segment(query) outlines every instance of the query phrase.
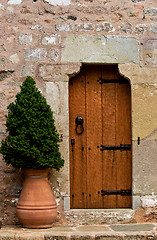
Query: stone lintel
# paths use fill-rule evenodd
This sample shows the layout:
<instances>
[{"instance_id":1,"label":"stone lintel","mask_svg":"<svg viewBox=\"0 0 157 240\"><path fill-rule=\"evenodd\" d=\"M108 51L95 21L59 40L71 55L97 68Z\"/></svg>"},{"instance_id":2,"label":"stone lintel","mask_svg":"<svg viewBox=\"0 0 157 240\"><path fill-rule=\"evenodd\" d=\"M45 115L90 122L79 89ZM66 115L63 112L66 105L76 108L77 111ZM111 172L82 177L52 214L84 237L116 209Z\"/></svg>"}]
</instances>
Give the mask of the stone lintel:
<instances>
[{"instance_id":1,"label":"stone lintel","mask_svg":"<svg viewBox=\"0 0 157 240\"><path fill-rule=\"evenodd\" d=\"M133 63L138 64L139 62L139 54L138 43L136 37L121 36L107 35L106 36L96 35L90 36L92 35L80 35L70 34L65 38L61 54L61 61L64 62L71 62L94 63Z\"/></svg>"}]
</instances>

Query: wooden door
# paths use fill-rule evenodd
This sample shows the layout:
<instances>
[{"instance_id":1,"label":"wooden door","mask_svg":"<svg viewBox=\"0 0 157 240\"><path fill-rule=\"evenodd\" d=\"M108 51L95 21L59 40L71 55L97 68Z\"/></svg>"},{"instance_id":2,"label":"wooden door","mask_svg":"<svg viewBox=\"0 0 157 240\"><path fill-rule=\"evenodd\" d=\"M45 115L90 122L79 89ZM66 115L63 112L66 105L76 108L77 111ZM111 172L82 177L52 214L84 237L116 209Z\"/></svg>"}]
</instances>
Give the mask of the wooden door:
<instances>
[{"instance_id":1,"label":"wooden door","mask_svg":"<svg viewBox=\"0 0 157 240\"><path fill-rule=\"evenodd\" d=\"M120 76L116 65L87 65L82 68L80 73L75 77L70 79L69 88L69 107L70 117L69 121L70 133L70 190L71 208L127 208L131 207L132 169L131 138L131 91L129 82ZM83 125L75 120L80 116L83 120Z\"/></svg>"}]
</instances>

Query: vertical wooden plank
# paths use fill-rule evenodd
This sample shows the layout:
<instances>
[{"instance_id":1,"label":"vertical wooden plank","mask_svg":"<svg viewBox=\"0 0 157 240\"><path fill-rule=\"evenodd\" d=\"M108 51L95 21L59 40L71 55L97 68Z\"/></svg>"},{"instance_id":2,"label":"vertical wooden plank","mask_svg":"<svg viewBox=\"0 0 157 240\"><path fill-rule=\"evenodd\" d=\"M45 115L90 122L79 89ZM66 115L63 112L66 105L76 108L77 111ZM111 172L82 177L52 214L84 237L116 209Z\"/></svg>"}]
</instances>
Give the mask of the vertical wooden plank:
<instances>
[{"instance_id":1,"label":"vertical wooden plank","mask_svg":"<svg viewBox=\"0 0 157 240\"><path fill-rule=\"evenodd\" d=\"M70 113L69 119L70 137L69 141L70 147L70 200L71 208L86 208L86 130L85 107L85 70L81 68L81 72L75 77L71 79L70 78L69 87L69 115ZM75 131L76 124L75 123L75 119L79 116L83 117L84 123L84 131L81 135L77 135ZM71 139L74 139L75 143L72 147L71 143Z\"/></svg>"},{"instance_id":2,"label":"vertical wooden plank","mask_svg":"<svg viewBox=\"0 0 157 240\"><path fill-rule=\"evenodd\" d=\"M102 182L102 153L98 147L96 146L100 146L102 142L102 130L101 97L101 86L97 80L100 78L100 66L94 66L86 66L86 108L87 130L87 208L101 208L103 207L102 202L102 197L100 193L101 192Z\"/></svg>"},{"instance_id":3,"label":"vertical wooden plank","mask_svg":"<svg viewBox=\"0 0 157 240\"><path fill-rule=\"evenodd\" d=\"M129 82L127 83L129 84L121 84L117 83L116 86L116 145L125 144L131 144L131 88ZM132 152L130 151L116 151L117 169L117 189L119 190L124 189L132 189ZM117 201L117 208L128 208L132 206L132 197L130 196L118 196Z\"/></svg>"},{"instance_id":4,"label":"vertical wooden plank","mask_svg":"<svg viewBox=\"0 0 157 240\"><path fill-rule=\"evenodd\" d=\"M116 120L115 113L116 115L115 108L116 92L115 83L103 83L102 86L102 109L103 131L103 135L102 144L105 145L109 146L110 145L114 146L116 142L115 139L116 135L115 128ZM116 173L117 175L117 163L114 156L115 155L115 151L111 150L106 150L104 151L103 152L103 169L102 167L103 175L103 190L116 190L117 184ZM116 208L116 196L114 195L110 195L108 196L103 196L103 207L106 208ZM102 66L102 78L107 79L114 79L114 66L112 65Z\"/></svg>"}]
</instances>

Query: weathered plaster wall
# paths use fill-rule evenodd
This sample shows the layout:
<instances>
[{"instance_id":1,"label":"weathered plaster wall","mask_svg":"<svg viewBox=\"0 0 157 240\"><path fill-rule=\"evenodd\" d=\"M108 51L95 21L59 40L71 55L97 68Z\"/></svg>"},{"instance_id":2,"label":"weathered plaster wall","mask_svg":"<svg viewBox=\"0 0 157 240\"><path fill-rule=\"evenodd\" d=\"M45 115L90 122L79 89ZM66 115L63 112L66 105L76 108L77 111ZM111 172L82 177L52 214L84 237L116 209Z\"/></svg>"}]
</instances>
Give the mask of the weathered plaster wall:
<instances>
[{"instance_id":1,"label":"weathered plaster wall","mask_svg":"<svg viewBox=\"0 0 157 240\"><path fill-rule=\"evenodd\" d=\"M157 151L157 132L156 128L157 116L157 69L157 9L156 0L126 0L122 1L114 0L33 0L7 0L0 3L0 19L1 23L0 28L0 140L4 138L5 134L5 115L7 111L7 105L13 101L21 83L28 74L34 77L37 83L37 87L41 90L53 110L57 128L62 139L60 150L65 159L65 167L58 173L54 172L52 182L52 186L59 205L58 221L63 222L62 207L62 198L66 199L65 203L65 208L69 208L69 133L68 100L68 82L70 77L76 74L80 71L81 63L118 63L120 73L129 79L132 87L132 120L133 142L133 180L134 206L138 207L141 202L144 207L151 205L152 201L156 207L156 196L150 197L153 193L157 195L157 178L155 170L157 165L156 161ZM18 199L21 186L21 182L18 173L11 167L4 164L1 155L0 164L0 197L1 205L0 210L3 222L7 224L18 223L15 213L15 206ZM141 140L140 145L136 144L139 136Z\"/></svg>"}]
</instances>

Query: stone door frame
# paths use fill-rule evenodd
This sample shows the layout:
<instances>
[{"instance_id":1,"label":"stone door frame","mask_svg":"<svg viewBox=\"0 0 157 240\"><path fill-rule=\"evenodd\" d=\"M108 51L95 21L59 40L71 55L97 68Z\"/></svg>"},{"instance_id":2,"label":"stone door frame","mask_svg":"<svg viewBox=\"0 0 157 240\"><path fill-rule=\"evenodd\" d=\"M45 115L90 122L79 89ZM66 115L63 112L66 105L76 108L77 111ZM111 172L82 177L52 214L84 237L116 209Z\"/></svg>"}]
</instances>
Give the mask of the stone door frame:
<instances>
[{"instance_id":1,"label":"stone door frame","mask_svg":"<svg viewBox=\"0 0 157 240\"><path fill-rule=\"evenodd\" d=\"M121 75L130 80L131 87L132 85L132 81L129 76L130 74L130 66L139 66L139 52L137 39L135 37L115 36L107 36L73 35L73 34L68 36L65 40L63 48L61 54L61 64L54 66L59 68L60 74L60 78L53 82L46 82L46 96L47 100L51 107L54 113L55 122L60 135L63 137L60 148L62 154L65 160L65 165L63 169L58 173L54 172L54 182L59 182L59 188L61 196L64 200L64 210L70 210L70 181L69 158L69 94L68 90L69 80L72 76L74 76L78 74L81 68L82 63L87 64L93 64L97 63L102 64L118 64L119 72ZM133 201L132 205L134 209L139 207L140 198L138 196L134 196L134 188L133 190ZM134 168L133 171L133 186L134 187ZM132 160L134 167L134 156ZM89 41L90 43L90 50L89 47ZM127 72L127 67L128 69L128 75ZM133 125L132 130L133 132Z\"/></svg>"}]
</instances>

